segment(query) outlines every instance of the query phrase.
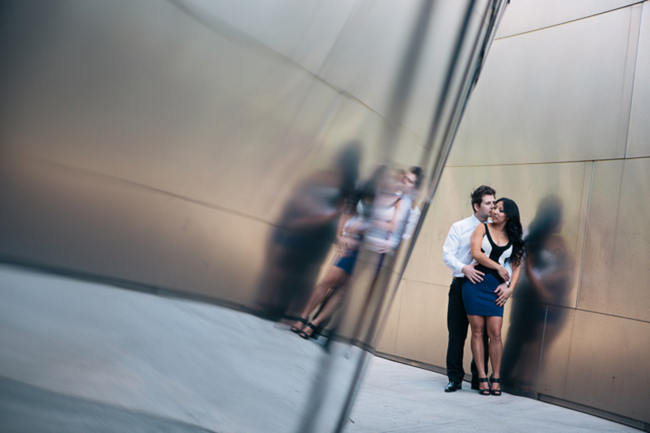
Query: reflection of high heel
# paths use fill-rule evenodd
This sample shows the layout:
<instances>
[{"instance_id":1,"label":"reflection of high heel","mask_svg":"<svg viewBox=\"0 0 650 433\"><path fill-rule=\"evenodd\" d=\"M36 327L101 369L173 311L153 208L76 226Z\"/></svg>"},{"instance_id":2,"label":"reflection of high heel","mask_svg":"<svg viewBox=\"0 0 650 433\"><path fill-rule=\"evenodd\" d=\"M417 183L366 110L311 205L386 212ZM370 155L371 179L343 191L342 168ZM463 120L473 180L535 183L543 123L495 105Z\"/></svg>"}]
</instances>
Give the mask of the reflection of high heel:
<instances>
[{"instance_id":1,"label":"reflection of high heel","mask_svg":"<svg viewBox=\"0 0 650 433\"><path fill-rule=\"evenodd\" d=\"M478 388L480 389L478 391L480 395L490 396L491 391L488 386L488 388L483 389L483 388ZM487 382L489 387L489 380L486 376L485 378L478 378L479 386L480 387L480 383L485 383Z\"/></svg>"},{"instance_id":2,"label":"reflection of high heel","mask_svg":"<svg viewBox=\"0 0 650 433\"><path fill-rule=\"evenodd\" d=\"M291 331L295 333L300 333L306 324L307 322L308 321L304 318L299 318L295 321L302 323L302 326L298 327L299 326L293 325L290 329Z\"/></svg>"},{"instance_id":3,"label":"reflection of high heel","mask_svg":"<svg viewBox=\"0 0 650 433\"><path fill-rule=\"evenodd\" d=\"M301 338L305 339L309 339L313 336L316 329L316 327L310 322L309 321L302 329L298 334ZM306 332L307 329L311 329L311 332L309 333Z\"/></svg>"},{"instance_id":4,"label":"reflection of high heel","mask_svg":"<svg viewBox=\"0 0 650 433\"><path fill-rule=\"evenodd\" d=\"M500 396L502 393L501 389L492 389L492 387L490 387L490 394L494 395L495 396ZM492 375L490 378L490 382L499 384L499 388L500 386L500 378L494 378Z\"/></svg>"}]
</instances>

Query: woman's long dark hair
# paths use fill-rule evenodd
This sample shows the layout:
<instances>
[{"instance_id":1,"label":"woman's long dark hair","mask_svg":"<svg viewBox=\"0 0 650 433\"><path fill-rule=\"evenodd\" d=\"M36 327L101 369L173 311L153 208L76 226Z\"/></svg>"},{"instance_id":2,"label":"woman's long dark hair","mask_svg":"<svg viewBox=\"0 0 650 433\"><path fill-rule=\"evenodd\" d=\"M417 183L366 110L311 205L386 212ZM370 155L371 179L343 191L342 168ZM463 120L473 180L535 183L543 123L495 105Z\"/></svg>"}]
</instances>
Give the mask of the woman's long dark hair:
<instances>
[{"instance_id":1,"label":"woman's long dark hair","mask_svg":"<svg viewBox=\"0 0 650 433\"><path fill-rule=\"evenodd\" d=\"M513 247L513 251L510 258L512 265L516 267L521 263L521 260L525 252L525 245L522 238L523 230L520 220L520 216L518 207L514 201L508 198L503 197L498 199L495 204L500 202L503 203L503 209L507 219L505 226L506 233Z\"/></svg>"}]
</instances>

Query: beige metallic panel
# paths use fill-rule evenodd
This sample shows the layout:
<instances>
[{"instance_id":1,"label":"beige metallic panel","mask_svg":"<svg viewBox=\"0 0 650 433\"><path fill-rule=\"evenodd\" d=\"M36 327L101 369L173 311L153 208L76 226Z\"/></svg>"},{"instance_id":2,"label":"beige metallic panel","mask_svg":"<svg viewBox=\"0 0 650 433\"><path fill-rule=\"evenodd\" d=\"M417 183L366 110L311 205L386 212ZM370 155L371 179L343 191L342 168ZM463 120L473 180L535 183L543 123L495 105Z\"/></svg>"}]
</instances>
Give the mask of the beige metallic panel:
<instances>
[{"instance_id":1,"label":"beige metallic panel","mask_svg":"<svg viewBox=\"0 0 650 433\"><path fill-rule=\"evenodd\" d=\"M449 165L551 162L613 158L624 156L635 58L635 38L640 16L640 5L541 31L495 41L476 89L469 103L449 160Z\"/></svg>"},{"instance_id":2,"label":"beige metallic panel","mask_svg":"<svg viewBox=\"0 0 650 433\"><path fill-rule=\"evenodd\" d=\"M406 44L411 36L411 29L424 2L414 1L400 3L398 8L392 0L365 0L360 3L341 32L319 74L325 81L345 90L383 116L388 116L393 90L400 73L400 67L407 53ZM426 37L410 94L401 93L403 98L408 98L403 118L394 119L425 138L430 127L434 106L440 93L452 53L452 49L468 3L464 2L433 2L433 10ZM478 12L472 15L469 34L476 31L483 14ZM476 11L485 11L488 1L476 1ZM461 52L461 60L466 62L469 53L467 44Z\"/></svg>"},{"instance_id":3,"label":"beige metallic panel","mask_svg":"<svg viewBox=\"0 0 650 433\"><path fill-rule=\"evenodd\" d=\"M582 279L578 300L579 308L644 320L650 320L650 266L650 231L648 227L647 216L650 212L650 205L646 199L650 194L650 158L621 161L599 162L595 165L591 202L587 225L588 229L585 243Z\"/></svg>"},{"instance_id":4,"label":"beige metallic panel","mask_svg":"<svg viewBox=\"0 0 650 433\"><path fill-rule=\"evenodd\" d=\"M561 215L559 233L563 250L562 257L566 257L570 260L567 281L568 291L556 300L562 305L575 306L575 298L576 264L582 242L584 211L586 196L585 182L589 179L589 164L581 163L568 163L564 164L549 164L483 167L447 167L429 211L406 273L408 279L444 285L448 285L451 278L449 269L442 263L442 247L452 223L471 215L470 194L475 187L482 184L488 184L495 188L498 197L506 196L516 201L520 210L522 223L525 228L532 222L548 202L550 196L560 203Z\"/></svg>"},{"instance_id":5,"label":"beige metallic panel","mask_svg":"<svg viewBox=\"0 0 650 433\"><path fill-rule=\"evenodd\" d=\"M561 307L554 307L520 298L514 298L510 304L511 309L508 315L509 323L505 344L502 365L502 376L505 384L509 387L528 394L538 392L549 395L561 395L564 389L564 380L567 366L568 345L570 341L571 329L566 327L570 316L574 310ZM545 367L550 364L550 369L545 374ZM560 338L564 334L564 339Z\"/></svg>"},{"instance_id":6,"label":"beige metallic panel","mask_svg":"<svg viewBox=\"0 0 650 433\"><path fill-rule=\"evenodd\" d=\"M650 357L650 323L577 310L575 314L575 323L568 363L567 380L565 399L602 409L645 422L650 422L650 412L648 412L648 389L650 389L650 372L648 368Z\"/></svg>"},{"instance_id":7,"label":"beige metallic panel","mask_svg":"<svg viewBox=\"0 0 650 433\"><path fill-rule=\"evenodd\" d=\"M182 4L186 5L219 32L226 34L237 32L247 35L280 54L301 64L312 72L317 73L350 14L358 4L359 0L347 0L339 1L334 5L327 5L317 0L286 0L270 2L263 2L248 0L234 2L205 0L181 0Z\"/></svg>"},{"instance_id":8,"label":"beige metallic panel","mask_svg":"<svg viewBox=\"0 0 650 433\"><path fill-rule=\"evenodd\" d=\"M609 11L632 4L636 3L640 0L573 0L569 1L559 0L519 0L510 2L495 37L500 38L523 32L527 32L546 27L565 23Z\"/></svg>"},{"instance_id":9,"label":"beige metallic panel","mask_svg":"<svg viewBox=\"0 0 650 433\"><path fill-rule=\"evenodd\" d=\"M263 55L247 46L235 43L197 25L175 8L164 3L153 13L134 4L126 8L132 18L122 23L120 32L101 32L108 20L104 14L90 14L91 25L69 17L51 32L42 50L35 50L13 69L16 78L10 98L12 105L7 123L5 145L70 165L114 176L272 221L295 181L303 174L322 164L314 153L327 146L317 138L338 106L340 97L337 92L306 72L272 56ZM178 50L173 50L158 41L163 28L179 46ZM84 68L71 67L79 57L84 58ZM49 64L49 68L32 68L32 62ZM225 68L223 58L229 59Z\"/></svg>"},{"instance_id":10,"label":"beige metallic panel","mask_svg":"<svg viewBox=\"0 0 650 433\"><path fill-rule=\"evenodd\" d=\"M441 366L445 365L447 338L446 316L449 287L415 281L406 280L401 299L400 311L395 354L402 357L430 364Z\"/></svg>"},{"instance_id":11,"label":"beige metallic panel","mask_svg":"<svg viewBox=\"0 0 650 433\"><path fill-rule=\"evenodd\" d=\"M619 198L621 191L621 183L624 161L607 161L594 163L593 174L587 220L587 231L585 237L585 245L583 255L583 266L580 277L581 281L577 302L578 308L591 309L598 305L602 308L596 311L613 313L621 309L609 302L612 296L616 297L619 301L627 295L627 291L612 290L612 285L615 281L613 276L614 248L616 241L617 218Z\"/></svg>"},{"instance_id":12,"label":"beige metallic panel","mask_svg":"<svg viewBox=\"0 0 650 433\"><path fill-rule=\"evenodd\" d=\"M418 164L423 151L422 138L405 128L401 128L396 132L397 140L386 152L379 148L378 143L387 128L394 127L381 116L348 95L342 95L335 103L317 137L313 156L322 158L324 154L334 155L337 147L353 138L359 140L364 146L361 163L362 175L370 176L378 165L391 161L399 168Z\"/></svg>"},{"instance_id":13,"label":"beige metallic panel","mask_svg":"<svg viewBox=\"0 0 650 433\"><path fill-rule=\"evenodd\" d=\"M650 3L646 1L643 5L642 21L641 24L636 62L635 79L633 93L632 109L630 117L630 127L626 157L645 157L650 156L650 80L648 79L650 76Z\"/></svg>"},{"instance_id":14,"label":"beige metallic panel","mask_svg":"<svg viewBox=\"0 0 650 433\"><path fill-rule=\"evenodd\" d=\"M402 280L397 291L394 296L393 301L387 314L383 324L383 328L376 344L376 351L384 353L395 354L400 318L402 295L406 286L406 281Z\"/></svg>"},{"instance_id":15,"label":"beige metallic panel","mask_svg":"<svg viewBox=\"0 0 650 433\"><path fill-rule=\"evenodd\" d=\"M566 400L568 389L567 382L570 366L570 358L574 337L576 310L567 308L550 306L546 315L546 323L540 323L535 317L531 317L536 323L531 333L532 338L527 338L532 350L536 350L542 342L540 332L543 332L543 341L542 357L540 361L538 370L536 365L531 365L536 359L530 358L525 364L515 365L514 371L521 377L536 381L536 392ZM521 353L525 356L525 349L521 348ZM536 311L540 311L539 306L534 306ZM535 371L539 371L536 378ZM541 330L539 325L544 326Z\"/></svg>"},{"instance_id":16,"label":"beige metallic panel","mask_svg":"<svg viewBox=\"0 0 650 433\"><path fill-rule=\"evenodd\" d=\"M190 292L249 305L257 287L266 252L264 243L270 231L269 224L123 182L37 161L4 159L4 163L11 162L10 167L2 166L2 203L6 203L2 226L2 255L41 264L168 289Z\"/></svg>"}]
</instances>

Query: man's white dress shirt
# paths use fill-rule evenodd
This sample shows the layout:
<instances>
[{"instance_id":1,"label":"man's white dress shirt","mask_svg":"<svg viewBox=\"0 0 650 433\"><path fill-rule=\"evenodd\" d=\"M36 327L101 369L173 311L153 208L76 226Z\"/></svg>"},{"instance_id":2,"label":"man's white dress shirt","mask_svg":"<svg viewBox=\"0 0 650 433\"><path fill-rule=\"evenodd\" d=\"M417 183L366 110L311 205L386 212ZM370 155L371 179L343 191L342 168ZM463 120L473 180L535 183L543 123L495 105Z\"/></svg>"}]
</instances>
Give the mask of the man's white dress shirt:
<instances>
[{"instance_id":1,"label":"man's white dress shirt","mask_svg":"<svg viewBox=\"0 0 650 433\"><path fill-rule=\"evenodd\" d=\"M470 249L470 242L472 234L480 222L475 215L471 216L462 220L458 221L451 226L443 247L443 261L451 270L453 277L464 277L462 270L464 266L470 264L473 260Z\"/></svg>"}]
</instances>

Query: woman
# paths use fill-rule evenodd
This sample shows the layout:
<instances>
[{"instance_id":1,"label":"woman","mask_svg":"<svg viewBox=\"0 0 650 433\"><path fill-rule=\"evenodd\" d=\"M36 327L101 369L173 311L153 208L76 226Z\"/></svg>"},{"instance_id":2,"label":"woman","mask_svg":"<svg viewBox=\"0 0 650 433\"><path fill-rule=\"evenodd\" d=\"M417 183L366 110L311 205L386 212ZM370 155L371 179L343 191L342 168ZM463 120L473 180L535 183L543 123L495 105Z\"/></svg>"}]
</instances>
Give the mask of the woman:
<instances>
[{"instance_id":1,"label":"woman","mask_svg":"<svg viewBox=\"0 0 650 433\"><path fill-rule=\"evenodd\" d=\"M500 367L503 348L501 337L501 330L503 318L503 306L512 293L519 278L521 260L524 253L524 245L518 207L515 202L507 198L499 198L491 212L491 222L478 225L470 241L471 255L478 264L475 268L484 273L483 281L476 284L466 280L462 288L463 301L471 329L471 343L472 353L475 360L484 359L482 338L485 326L489 337L488 350L493 372L490 385L483 363L477 363L479 382L479 394L484 395L501 395L500 376ZM512 268L511 272L506 268Z\"/></svg>"}]
</instances>

